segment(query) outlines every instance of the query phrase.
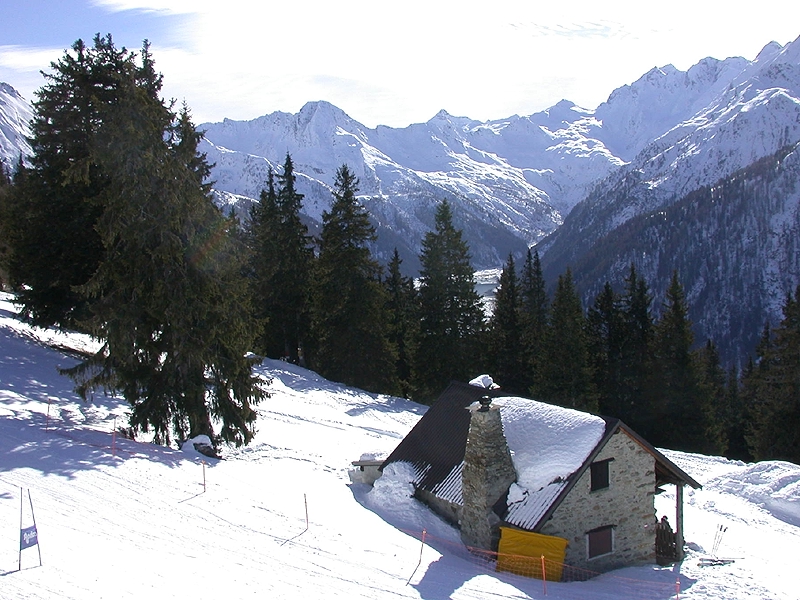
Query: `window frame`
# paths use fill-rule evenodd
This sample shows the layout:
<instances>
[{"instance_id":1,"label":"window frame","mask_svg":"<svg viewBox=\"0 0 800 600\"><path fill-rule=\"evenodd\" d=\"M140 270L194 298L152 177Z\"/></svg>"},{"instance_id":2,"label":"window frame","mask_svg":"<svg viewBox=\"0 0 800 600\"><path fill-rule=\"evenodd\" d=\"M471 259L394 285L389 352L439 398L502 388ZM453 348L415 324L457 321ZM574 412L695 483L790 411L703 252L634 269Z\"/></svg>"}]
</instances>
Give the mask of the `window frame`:
<instances>
[{"instance_id":1,"label":"window frame","mask_svg":"<svg viewBox=\"0 0 800 600\"><path fill-rule=\"evenodd\" d=\"M610 474L610 463L615 459L609 458L593 462L590 465L590 492L594 492L610 488L611 479Z\"/></svg>"},{"instance_id":2,"label":"window frame","mask_svg":"<svg viewBox=\"0 0 800 600\"><path fill-rule=\"evenodd\" d=\"M605 525L586 532L586 544L587 560L593 560L613 554L615 551L615 525ZM593 547L599 544L603 544L598 549L598 553L592 554ZM604 536L608 531L608 539L599 536Z\"/></svg>"}]
</instances>

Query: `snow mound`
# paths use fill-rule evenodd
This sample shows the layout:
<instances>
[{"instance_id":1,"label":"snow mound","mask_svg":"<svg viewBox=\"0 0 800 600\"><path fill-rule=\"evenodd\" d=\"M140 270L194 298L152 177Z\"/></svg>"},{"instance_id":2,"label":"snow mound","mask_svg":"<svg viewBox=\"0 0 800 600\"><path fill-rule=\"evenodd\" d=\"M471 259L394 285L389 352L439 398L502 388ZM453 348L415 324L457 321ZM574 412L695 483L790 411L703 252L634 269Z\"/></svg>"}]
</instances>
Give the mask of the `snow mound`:
<instances>
[{"instance_id":1,"label":"snow mound","mask_svg":"<svg viewBox=\"0 0 800 600\"><path fill-rule=\"evenodd\" d=\"M180 445L180 448L183 453L203 459L209 458L213 452L213 445L211 439L206 435L199 435L187 440Z\"/></svg>"},{"instance_id":2,"label":"snow mound","mask_svg":"<svg viewBox=\"0 0 800 600\"><path fill-rule=\"evenodd\" d=\"M469 382L469 386L470 385L487 389L497 389L500 387L495 384L492 377L487 374L483 374L473 379Z\"/></svg>"},{"instance_id":3,"label":"snow mound","mask_svg":"<svg viewBox=\"0 0 800 600\"><path fill-rule=\"evenodd\" d=\"M767 461L747 465L733 477L724 476L710 482L707 488L742 497L763 508L779 519L796 526L800 526L800 466L791 463L779 461Z\"/></svg>"},{"instance_id":4,"label":"snow mound","mask_svg":"<svg viewBox=\"0 0 800 600\"><path fill-rule=\"evenodd\" d=\"M458 541L460 536L455 528L433 513L421 502L414 497L415 490L412 482L418 479L417 471L409 462L393 462L385 468L381 477L375 481L373 488L363 497L362 503L399 529L417 534L424 530L429 534L443 540Z\"/></svg>"}]
</instances>

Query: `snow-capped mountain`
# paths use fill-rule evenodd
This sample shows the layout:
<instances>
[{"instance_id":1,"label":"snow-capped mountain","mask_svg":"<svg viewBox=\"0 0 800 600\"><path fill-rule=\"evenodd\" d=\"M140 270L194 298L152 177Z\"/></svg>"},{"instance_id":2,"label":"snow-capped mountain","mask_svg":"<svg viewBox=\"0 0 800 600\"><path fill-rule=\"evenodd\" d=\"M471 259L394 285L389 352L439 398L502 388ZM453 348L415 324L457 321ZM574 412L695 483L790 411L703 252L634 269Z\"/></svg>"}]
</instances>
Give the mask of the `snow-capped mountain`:
<instances>
[{"instance_id":1,"label":"snow-capped mountain","mask_svg":"<svg viewBox=\"0 0 800 600\"><path fill-rule=\"evenodd\" d=\"M558 229L564 217L601 181L622 181L627 173L648 173L649 186L662 198L679 196L774 152L781 143L797 139L797 57L799 41L785 47L770 42L753 62L743 58L703 59L684 73L671 65L653 69L631 84L619 88L593 112L563 101L540 113L484 122L440 112L429 121L404 128L367 128L326 102L309 103L297 114L273 113L252 121L203 124L207 139L204 149L215 166L216 189L254 199L264 185L268 165L278 166L288 151L303 177L299 187L306 195L306 213L317 221L330 202L329 190L337 167L346 162L361 179L361 194L378 228L384 256L398 244L404 257L413 261L424 233L430 229L436 201L449 199L472 250L476 269L500 265L509 251L517 251ZM627 207L621 198L622 210L603 228L607 232L646 207ZM591 213L598 201L593 199L583 204ZM685 170L686 176L672 178L674 170ZM543 252L555 244L552 240L541 246Z\"/></svg>"},{"instance_id":2,"label":"snow-capped mountain","mask_svg":"<svg viewBox=\"0 0 800 600\"><path fill-rule=\"evenodd\" d=\"M215 165L214 174L216 189L255 199L265 184L269 166L278 169L288 151L299 174L298 188L305 194L304 209L307 215L318 222L331 201L330 189L338 167L346 163L360 179L360 192L378 230L380 254L388 257L395 246L413 264L423 235L432 228L436 204L445 197L455 205L457 226L465 231L477 267L501 264L508 252L521 253L526 246L553 230L561 221L561 214L550 197L581 198L591 181L616 166L614 157L599 152L591 156L595 174L585 168L579 178L556 177L548 165L530 168L539 154L555 165L565 156L581 150L569 140L579 136L562 130L557 137L530 119L517 117L504 121L482 123L452 116L441 110L431 121L399 129L384 127L368 129L325 101L306 104L298 114L274 113L249 122L227 121L200 126L206 132L203 150ZM584 117L586 112L561 104L551 111L562 113L556 125L565 126ZM554 117L542 112L539 120L550 123Z\"/></svg>"},{"instance_id":3,"label":"snow-capped mountain","mask_svg":"<svg viewBox=\"0 0 800 600\"><path fill-rule=\"evenodd\" d=\"M14 88L7 84L0 82L0 161L7 169L11 169L19 161L20 157L30 156L32 152L30 145L25 137L29 135L29 123L33 115L32 107Z\"/></svg>"},{"instance_id":4,"label":"snow-capped mountain","mask_svg":"<svg viewBox=\"0 0 800 600\"><path fill-rule=\"evenodd\" d=\"M589 301L605 280L620 282L633 260L648 280L663 288L671 270L678 267L690 301L710 303L704 307L695 304L698 334L716 339L731 335L731 323L724 319L711 319L712 314L728 314L723 305L743 306L742 289L749 290L747 303L754 312L744 322L735 322L734 329L745 327L738 335L748 339L746 351L751 350L758 330L767 319L774 324L780 320L780 305L788 292L793 292L800 279L795 240L800 232L797 210L796 185L798 178L795 144L800 140L800 39L784 47L770 43L752 63L739 63L745 66L723 87L717 77L711 86L722 90L705 106L646 145L634 159L600 182L590 195L573 209L561 227L539 245L547 278L553 279L570 265ZM738 179L751 181L749 189L736 189L736 203L742 194L748 201L734 211L742 220L721 226L728 215L711 210L689 221L686 215L701 199L700 189L729 190ZM695 253L704 244L726 254L719 259L735 264L737 273L750 273L734 287L709 261L704 271L685 259L692 255L705 264L710 257ZM671 232L641 238L643 221L631 221L649 215L655 223L666 218ZM756 163L767 156L774 171L767 177ZM672 253L664 256L661 245L668 236L675 236ZM713 201L733 207L734 198L718 192ZM706 73L730 72L730 67L709 69L706 62ZM601 105L595 113L601 115L609 109ZM663 81L675 76L664 70ZM753 271L746 264L760 265ZM680 205L687 210L669 210Z\"/></svg>"}]
</instances>

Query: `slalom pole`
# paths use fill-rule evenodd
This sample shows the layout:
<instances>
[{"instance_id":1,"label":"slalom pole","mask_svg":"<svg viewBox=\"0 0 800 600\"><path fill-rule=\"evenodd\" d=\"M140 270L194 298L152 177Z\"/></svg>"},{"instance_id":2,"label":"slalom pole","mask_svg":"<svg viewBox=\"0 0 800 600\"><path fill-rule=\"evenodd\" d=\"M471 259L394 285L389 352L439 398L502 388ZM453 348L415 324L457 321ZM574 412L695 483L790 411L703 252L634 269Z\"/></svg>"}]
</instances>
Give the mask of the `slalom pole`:
<instances>
[{"instance_id":1,"label":"slalom pole","mask_svg":"<svg viewBox=\"0 0 800 600\"><path fill-rule=\"evenodd\" d=\"M419 568L421 564L422 556L424 548L425 541L426 535L426 531L424 528L422 531L420 552L419 557L418 563L413 572L407 581L406 586L408 586L411 580L414 576Z\"/></svg>"},{"instance_id":2,"label":"slalom pole","mask_svg":"<svg viewBox=\"0 0 800 600\"><path fill-rule=\"evenodd\" d=\"M116 424L116 415L114 418L112 436L112 457L115 457L115 452L116 432L117 431Z\"/></svg>"},{"instance_id":3,"label":"slalom pole","mask_svg":"<svg viewBox=\"0 0 800 600\"><path fill-rule=\"evenodd\" d=\"M206 462L203 460L201 460L203 471L203 482L204 494L206 491L206 469L205 471Z\"/></svg>"},{"instance_id":4,"label":"slalom pole","mask_svg":"<svg viewBox=\"0 0 800 600\"><path fill-rule=\"evenodd\" d=\"M307 496L304 492L304 499L306 519L306 525L305 529L296 535L284 541L280 545L282 546L291 541L296 539L308 531L309 527L308 510L307 500Z\"/></svg>"},{"instance_id":5,"label":"slalom pole","mask_svg":"<svg viewBox=\"0 0 800 600\"><path fill-rule=\"evenodd\" d=\"M36 528L36 524L34 512L30 491L28 488L28 493L31 511L32 518L34 526L37 532L36 544L40 562L40 567L42 566L42 562L40 544L38 538L38 529Z\"/></svg>"}]
</instances>

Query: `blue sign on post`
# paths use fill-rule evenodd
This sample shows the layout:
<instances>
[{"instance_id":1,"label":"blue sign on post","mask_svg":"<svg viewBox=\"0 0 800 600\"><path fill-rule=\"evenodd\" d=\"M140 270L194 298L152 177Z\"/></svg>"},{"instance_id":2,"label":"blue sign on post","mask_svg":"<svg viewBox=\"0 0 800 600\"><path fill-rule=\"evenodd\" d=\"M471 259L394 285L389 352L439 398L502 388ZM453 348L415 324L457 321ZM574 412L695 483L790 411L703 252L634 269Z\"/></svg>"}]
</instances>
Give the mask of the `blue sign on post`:
<instances>
[{"instance_id":1,"label":"blue sign on post","mask_svg":"<svg viewBox=\"0 0 800 600\"><path fill-rule=\"evenodd\" d=\"M21 530L20 535L20 550L28 548L38 544L38 539L37 530L35 525Z\"/></svg>"}]
</instances>

